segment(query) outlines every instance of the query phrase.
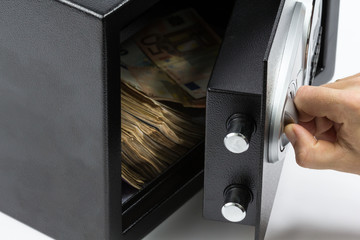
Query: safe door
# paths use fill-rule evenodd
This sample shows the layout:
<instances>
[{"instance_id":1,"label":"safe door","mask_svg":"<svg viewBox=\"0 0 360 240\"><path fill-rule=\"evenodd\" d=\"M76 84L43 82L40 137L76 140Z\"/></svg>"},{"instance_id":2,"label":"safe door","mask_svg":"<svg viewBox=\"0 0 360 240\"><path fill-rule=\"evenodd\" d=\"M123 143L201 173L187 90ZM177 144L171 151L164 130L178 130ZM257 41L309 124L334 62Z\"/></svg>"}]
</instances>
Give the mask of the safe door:
<instances>
[{"instance_id":1,"label":"safe door","mask_svg":"<svg viewBox=\"0 0 360 240\"><path fill-rule=\"evenodd\" d=\"M330 80L334 70L339 1L324 0L298 1L287 0L279 2L275 1L237 1L208 87L206 121L204 196L204 217L209 219L255 226L255 239L264 239L286 151L291 146L283 131L285 124L297 122L297 113L293 101L297 91L303 85L319 85Z\"/></svg>"}]
</instances>

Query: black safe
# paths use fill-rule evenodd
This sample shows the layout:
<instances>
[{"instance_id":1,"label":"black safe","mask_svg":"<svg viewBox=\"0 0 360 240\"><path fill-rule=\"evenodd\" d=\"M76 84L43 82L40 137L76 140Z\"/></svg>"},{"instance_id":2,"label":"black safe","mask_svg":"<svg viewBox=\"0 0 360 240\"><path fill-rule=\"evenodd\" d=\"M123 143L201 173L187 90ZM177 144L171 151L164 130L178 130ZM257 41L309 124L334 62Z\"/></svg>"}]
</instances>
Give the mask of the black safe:
<instances>
[{"instance_id":1,"label":"black safe","mask_svg":"<svg viewBox=\"0 0 360 240\"><path fill-rule=\"evenodd\" d=\"M159 224L204 186L204 217L213 220L238 222L256 227L256 239L263 239L282 167L282 161L267 161L271 131L269 125L272 101L268 96L283 84L276 82L289 61L284 57L291 44L284 41L293 27L306 28L297 24L306 16L304 8L294 1L266 0L237 0L221 2L194 0L167 1L163 0L108 0L104 1L88 0L13 0L0 2L0 210L5 213L56 239L137 239L144 236ZM206 124L205 138L158 177L137 192L130 188L121 180L120 45L154 19L180 9L192 7L223 39L208 87L206 113L202 116ZM339 0L323 0L321 4L318 31L314 34L313 53L306 71L311 73L308 83L318 85L330 80L334 69L336 46ZM231 215L238 210L243 216ZM230 206L230 217L227 212L226 206ZM234 134L241 139L232 140Z\"/></svg>"}]
</instances>

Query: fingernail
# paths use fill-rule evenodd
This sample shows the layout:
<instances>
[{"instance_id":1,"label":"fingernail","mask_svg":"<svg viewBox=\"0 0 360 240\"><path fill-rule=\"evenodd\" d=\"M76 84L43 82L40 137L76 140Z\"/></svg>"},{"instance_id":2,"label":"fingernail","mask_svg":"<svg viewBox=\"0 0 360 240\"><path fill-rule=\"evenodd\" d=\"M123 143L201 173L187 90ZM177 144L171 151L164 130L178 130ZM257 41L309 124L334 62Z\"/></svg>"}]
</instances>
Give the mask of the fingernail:
<instances>
[{"instance_id":1,"label":"fingernail","mask_svg":"<svg viewBox=\"0 0 360 240\"><path fill-rule=\"evenodd\" d=\"M285 127L284 131L288 139L291 143L293 145L295 144L296 140L296 135L293 128L294 126L294 124L289 124Z\"/></svg>"}]
</instances>

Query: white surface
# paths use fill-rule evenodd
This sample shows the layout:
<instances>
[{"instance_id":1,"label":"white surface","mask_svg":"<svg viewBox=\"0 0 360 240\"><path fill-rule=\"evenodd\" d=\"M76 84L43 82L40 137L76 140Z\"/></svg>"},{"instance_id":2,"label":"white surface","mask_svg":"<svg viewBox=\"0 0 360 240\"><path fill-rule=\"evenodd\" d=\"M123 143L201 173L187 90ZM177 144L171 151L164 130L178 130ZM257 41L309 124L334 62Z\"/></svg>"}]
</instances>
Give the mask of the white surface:
<instances>
[{"instance_id":1,"label":"white surface","mask_svg":"<svg viewBox=\"0 0 360 240\"><path fill-rule=\"evenodd\" d=\"M297 166L294 159L293 151L291 150L286 158L266 238L268 240L360 240L360 176L329 171L320 171L304 169ZM147 240L182 240L199 240L203 239L212 240L230 240L234 239L243 240L253 240L253 228L230 223L215 222L203 220L201 215L202 207L202 197L200 192L145 238ZM352 0L341 0L340 19L335 79L340 78L360 72L360 30L359 26L360 20L360 1ZM49 238L7 216L0 214L0 239L9 240L48 240Z\"/></svg>"}]
</instances>

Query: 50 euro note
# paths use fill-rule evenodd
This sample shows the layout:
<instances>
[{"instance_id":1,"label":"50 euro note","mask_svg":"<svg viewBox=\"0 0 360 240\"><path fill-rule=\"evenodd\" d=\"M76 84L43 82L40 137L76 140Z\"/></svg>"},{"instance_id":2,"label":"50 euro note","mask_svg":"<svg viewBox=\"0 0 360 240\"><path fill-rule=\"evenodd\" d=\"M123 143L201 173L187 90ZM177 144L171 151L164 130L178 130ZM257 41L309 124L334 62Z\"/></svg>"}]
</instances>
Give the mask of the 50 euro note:
<instances>
[{"instance_id":1,"label":"50 euro note","mask_svg":"<svg viewBox=\"0 0 360 240\"><path fill-rule=\"evenodd\" d=\"M196 99L200 99L205 97L208 83L220 46L221 40L217 35L203 20L193 9L186 9L161 19L145 28L135 36L136 43L141 49L159 68L163 70L173 79L189 94Z\"/></svg>"},{"instance_id":2,"label":"50 euro note","mask_svg":"<svg viewBox=\"0 0 360 240\"><path fill-rule=\"evenodd\" d=\"M184 107L205 108L205 99L194 99L187 93L172 79L162 70L155 65L139 48L133 40L129 40L121 45L121 80L131 85L148 96L154 98L152 99L175 102L182 104Z\"/></svg>"}]
</instances>

